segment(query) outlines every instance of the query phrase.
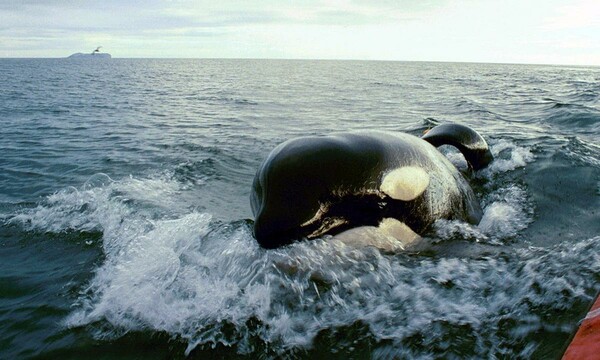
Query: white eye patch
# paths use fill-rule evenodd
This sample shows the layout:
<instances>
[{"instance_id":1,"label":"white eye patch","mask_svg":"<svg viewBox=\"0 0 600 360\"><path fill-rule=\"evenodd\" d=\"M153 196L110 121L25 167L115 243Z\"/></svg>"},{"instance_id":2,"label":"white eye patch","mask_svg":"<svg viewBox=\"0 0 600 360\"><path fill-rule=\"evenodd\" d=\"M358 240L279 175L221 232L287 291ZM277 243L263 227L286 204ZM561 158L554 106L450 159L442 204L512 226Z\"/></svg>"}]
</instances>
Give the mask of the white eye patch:
<instances>
[{"instance_id":1,"label":"white eye patch","mask_svg":"<svg viewBox=\"0 0 600 360\"><path fill-rule=\"evenodd\" d=\"M415 199L427 189L430 179L428 174L421 167L405 166L391 171L384 177L380 186L380 190L387 195L396 200L409 201Z\"/></svg>"}]
</instances>

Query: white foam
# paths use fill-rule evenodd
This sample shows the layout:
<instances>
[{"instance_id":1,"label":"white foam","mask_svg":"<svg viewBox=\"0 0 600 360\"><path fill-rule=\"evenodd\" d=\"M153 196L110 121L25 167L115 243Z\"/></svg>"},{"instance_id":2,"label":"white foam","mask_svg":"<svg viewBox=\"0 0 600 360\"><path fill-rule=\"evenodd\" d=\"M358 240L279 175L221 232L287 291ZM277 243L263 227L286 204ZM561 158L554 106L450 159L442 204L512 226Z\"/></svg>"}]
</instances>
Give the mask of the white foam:
<instances>
[{"instance_id":1,"label":"white foam","mask_svg":"<svg viewBox=\"0 0 600 360\"><path fill-rule=\"evenodd\" d=\"M539 254L552 259L550 267L536 255L526 251L516 255L515 263L489 258L475 260L450 258L418 260L410 266L396 257L383 255L373 248L353 248L340 243L321 241L298 243L285 249L266 251L256 247L246 228L231 229L213 237L206 232L211 226L207 216L196 214L163 224L109 256L107 263L100 268L91 285L91 297L85 299L67 320L68 326L84 326L103 320L118 328L129 330L151 329L165 331L188 340L190 350L199 345L219 342L228 345L238 345L238 351L242 353L253 350L248 340L255 334L281 354L294 347L308 348L319 331L353 324L357 321L367 322L375 338L400 341L416 333L428 334L426 342L438 342L444 337L444 332L431 325L441 321L474 329L471 336L480 337L482 346L476 352L483 357L489 350L484 344L489 342L498 347L502 345L493 329L494 323L506 316L514 318L516 337L546 326L538 315L522 316L529 311L528 302L532 297L537 306L556 307L554 300L565 288L583 298L585 286L593 286L590 279L584 287L580 277L571 273L560 280L546 281L550 271L563 271L576 263L573 253L556 263L551 254L543 251ZM221 332L224 321L235 325L236 338L228 338ZM247 320L257 318L262 324L258 333L248 328ZM530 290L539 280L538 289Z\"/></svg>"},{"instance_id":2,"label":"white foam","mask_svg":"<svg viewBox=\"0 0 600 360\"><path fill-rule=\"evenodd\" d=\"M524 166L536 158L529 148L524 147L517 145L510 141L502 139L490 144L490 150L495 158L490 165L479 172L485 176L490 177L495 174L511 171Z\"/></svg>"},{"instance_id":3,"label":"white foam","mask_svg":"<svg viewBox=\"0 0 600 360\"><path fill-rule=\"evenodd\" d=\"M133 212L142 213L149 219L158 215L163 210L171 212L176 208L176 202L174 196L179 192L180 184L163 177L145 179L141 180L131 177L118 181L114 181L104 174L98 174L91 177L80 189L70 187L48 196L42 204L33 209L28 209L9 218L9 223L20 223L30 230L39 230L57 232L69 230L88 231L100 231L119 227L122 220L132 216Z\"/></svg>"},{"instance_id":4,"label":"white foam","mask_svg":"<svg viewBox=\"0 0 600 360\"><path fill-rule=\"evenodd\" d=\"M464 171L468 169L468 164L466 160L462 154L458 149L453 146L447 145L443 145L439 147L438 146L438 150L443 153L446 158L458 169L461 171Z\"/></svg>"},{"instance_id":5,"label":"white foam","mask_svg":"<svg viewBox=\"0 0 600 360\"><path fill-rule=\"evenodd\" d=\"M467 239L479 242L485 242L489 240L489 237L475 226L465 222L464 221L440 219L434 223L434 227L436 238L434 242L441 240L448 240L456 238Z\"/></svg>"},{"instance_id":6,"label":"white foam","mask_svg":"<svg viewBox=\"0 0 600 360\"><path fill-rule=\"evenodd\" d=\"M524 189L516 185L500 189L487 196L486 200L488 204L484 209L484 214L478 226L480 230L492 238L499 239L510 238L516 236L518 232L526 228L533 220L533 212L531 204Z\"/></svg>"},{"instance_id":7,"label":"white foam","mask_svg":"<svg viewBox=\"0 0 600 360\"><path fill-rule=\"evenodd\" d=\"M533 218L532 204L528 201L526 192L521 186L513 185L496 190L484 197L483 202L483 215L478 227L460 221L448 220L439 220L433 225L438 239L445 240L459 237L485 243L500 244L516 236L532 222ZM491 184L495 175L511 171L525 166L535 158L533 154L529 148L519 146L510 141L502 139L490 143L490 150L495 158L487 168L476 173L475 176L482 176L488 178L488 184ZM444 154L458 167L466 166L464 159L458 151L450 147L449 149L444 149Z\"/></svg>"},{"instance_id":8,"label":"white foam","mask_svg":"<svg viewBox=\"0 0 600 360\"><path fill-rule=\"evenodd\" d=\"M503 243L515 237L533 221L533 210L526 193L524 189L516 185L512 185L507 187L498 189L485 197L484 202L483 215L480 223L476 226L461 221L451 220L438 220L434 225L436 235L442 239L451 239L457 237L495 244Z\"/></svg>"},{"instance_id":9,"label":"white foam","mask_svg":"<svg viewBox=\"0 0 600 360\"><path fill-rule=\"evenodd\" d=\"M518 145L508 140L502 139L498 140L490 140L489 147L494 159L487 167L479 171L478 175L490 178L496 174L508 172L520 168L533 161L535 157L530 148ZM445 145L438 148L452 164L460 170L463 171L468 169L468 165L464 157L459 150L452 146Z\"/></svg>"},{"instance_id":10,"label":"white foam","mask_svg":"<svg viewBox=\"0 0 600 360\"><path fill-rule=\"evenodd\" d=\"M71 327L84 327L100 338L112 337L136 330L164 331L188 343L188 352L198 346L212 346L217 343L235 347L237 353L248 354L263 346L282 356L297 348L310 348L316 336L321 332L361 322L366 324L373 339L392 346L381 351L396 358L402 354L428 356L427 352L413 353L404 343L415 336L423 342L422 350L446 346L452 329L460 327L465 337L473 339L474 356L485 358L518 352L526 358L535 347L535 338L528 341L534 347L515 350L513 346L522 337L548 327L566 327L559 319L542 317L538 309L551 313L590 299L587 293L596 286L594 275L600 271L600 238L544 249L528 248L510 251L510 255L473 258L435 258L382 253L377 248L348 246L338 241L318 240L301 242L276 250L262 250L252 237L249 226L245 222L223 223L214 221L209 214L190 212L157 217L151 198L160 198L159 194L177 194L177 184L151 179L125 179L94 185L87 189L60 191L36 208L14 217L12 221L40 231L63 231L68 228L101 230L105 260L85 287L64 325ZM499 225L510 214L492 209L502 202L514 207L523 189L510 187L491 194L487 200L486 213L489 225L471 230L489 237L498 232L508 235L514 231ZM507 319L512 323L509 330L500 330ZM128 191L132 186L155 191Z\"/></svg>"}]
</instances>

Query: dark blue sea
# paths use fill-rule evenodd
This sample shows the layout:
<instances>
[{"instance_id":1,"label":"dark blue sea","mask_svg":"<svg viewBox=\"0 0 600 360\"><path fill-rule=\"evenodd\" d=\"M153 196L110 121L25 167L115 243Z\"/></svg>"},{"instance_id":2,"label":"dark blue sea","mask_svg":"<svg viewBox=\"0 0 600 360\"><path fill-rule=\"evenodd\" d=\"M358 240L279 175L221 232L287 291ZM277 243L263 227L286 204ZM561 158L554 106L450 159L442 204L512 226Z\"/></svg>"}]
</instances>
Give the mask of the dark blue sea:
<instances>
[{"instance_id":1,"label":"dark blue sea","mask_svg":"<svg viewBox=\"0 0 600 360\"><path fill-rule=\"evenodd\" d=\"M0 358L119 359L237 358L360 359L509 358L558 359L600 288L600 67L403 62L255 60L185 60L115 59L104 61L53 59L0 59ZM417 246L394 254L371 247L351 247L328 238L301 242L275 250L261 249L253 238L249 195L254 174L262 159L280 142L298 136L367 129L422 134L425 129L449 121L472 126L486 138L496 159L489 167L468 176L485 212L479 226L440 219ZM458 168L466 166L463 157L451 148L442 150Z\"/></svg>"}]
</instances>

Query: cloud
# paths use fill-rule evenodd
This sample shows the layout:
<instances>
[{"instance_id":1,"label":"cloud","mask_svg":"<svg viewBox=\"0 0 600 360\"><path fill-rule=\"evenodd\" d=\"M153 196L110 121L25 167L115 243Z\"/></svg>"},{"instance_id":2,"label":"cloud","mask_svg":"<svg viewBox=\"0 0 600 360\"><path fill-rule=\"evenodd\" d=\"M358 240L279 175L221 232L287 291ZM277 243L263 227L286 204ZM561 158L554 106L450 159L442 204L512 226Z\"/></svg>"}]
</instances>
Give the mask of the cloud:
<instances>
[{"instance_id":1,"label":"cloud","mask_svg":"<svg viewBox=\"0 0 600 360\"><path fill-rule=\"evenodd\" d=\"M363 1L308 1L301 4L276 1L249 2L229 1L193 1L189 0L153 1L116 0L96 1L49 0L45 1L22 0L18 1L0 1L0 17L3 23L0 32L0 55L30 47L26 54L32 54L33 49L58 54L74 43L87 43L81 47L95 46L87 42L100 38L109 41L123 49L127 47L124 42L130 42L129 52L133 52L136 42L147 36L146 42L159 41L164 38L182 37L181 46L185 46L185 38L225 37L228 33L234 39L239 37L235 33L266 26L303 24L341 26L356 26L378 23L391 23L410 19L409 11L422 11L422 5L403 8L390 1L378 1L374 3ZM142 51L139 56L149 56Z\"/></svg>"},{"instance_id":2,"label":"cloud","mask_svg":"<svg viewBox=\"0 0 600 360\"><path fill-rule=\"evenodd\" d=\"M562 30L571 29L596 28L596 30L600 30L600 3L596 0L579 0L558 6L555 11L554 15L550 17L545 21L544 28L548 30Z\"/></svg>"},{"instance_id":3,"label":"cloud","mask_svg":"<svg viewBox=\"0 0 600 360\"><path fill-rule=\"evenodd\" d=\"M577 62L584 58L597 59L599 49L592 44L600 43L599 7L594 0L578 0L567 5L561 0L506 0L501 2L489 0L328 0L308 0L303 2L207 0L93 0L0 1L0 56L66 56L72 52L85 51L99 45L116 57L246 57L417 60L478 61L502 62L541 59L550 63L572 58L568 52L576 48L578 52Z\"/></svg>"}]
</instances>

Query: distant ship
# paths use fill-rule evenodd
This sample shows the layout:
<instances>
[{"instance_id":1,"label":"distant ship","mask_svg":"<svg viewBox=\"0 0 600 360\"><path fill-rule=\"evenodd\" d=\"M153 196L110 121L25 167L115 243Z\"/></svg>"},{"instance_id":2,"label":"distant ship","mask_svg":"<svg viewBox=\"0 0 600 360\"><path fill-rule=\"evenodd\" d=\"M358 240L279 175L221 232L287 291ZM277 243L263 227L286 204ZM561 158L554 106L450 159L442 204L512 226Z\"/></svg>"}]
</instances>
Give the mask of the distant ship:
<instances>
[{"instance_id":1,"label":"distant ship","mask_svg":"<svg viewBox=\"0 0 600 360\"><path fill-rule=\"evenodd\" d=\"M94 59L110 59L111 55L107 53L100 53L100 48L102 48L102 46L98 46L92 53L75 53L69 56L68 58L83 59L93 58Z\"/></svg>"}]
</instances>

